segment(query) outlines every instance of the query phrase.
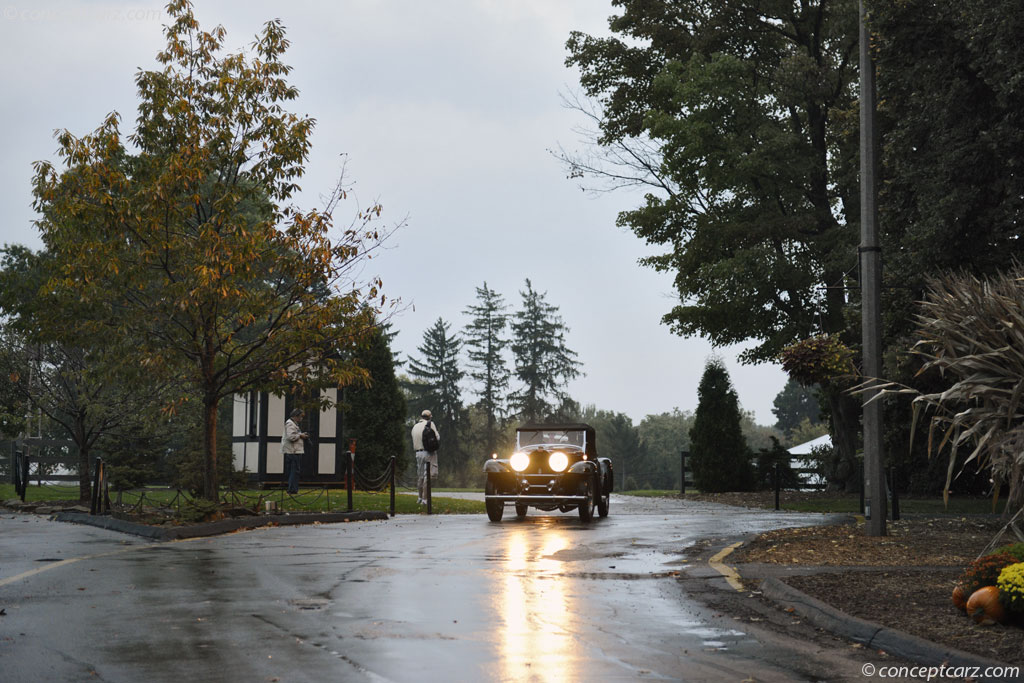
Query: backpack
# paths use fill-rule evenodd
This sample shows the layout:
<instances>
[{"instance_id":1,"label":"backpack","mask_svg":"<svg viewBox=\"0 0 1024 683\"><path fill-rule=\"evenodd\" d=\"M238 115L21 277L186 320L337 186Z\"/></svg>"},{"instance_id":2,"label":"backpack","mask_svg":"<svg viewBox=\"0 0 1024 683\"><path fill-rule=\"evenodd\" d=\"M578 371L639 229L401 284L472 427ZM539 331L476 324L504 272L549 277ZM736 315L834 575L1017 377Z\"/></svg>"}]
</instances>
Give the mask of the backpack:
<instances>
[{"instance_id":1,"label":"backpack","mask_svg":"<svg viewBox=\"0 0 1024 683\"><path fill-rule=\"evenodd\" d=\"M433 429L429 420L427 422L422 433L422 438L423 450L430 453L436 452L439 446L439 440L437 434Z\"/></svg>"}]
</instances>

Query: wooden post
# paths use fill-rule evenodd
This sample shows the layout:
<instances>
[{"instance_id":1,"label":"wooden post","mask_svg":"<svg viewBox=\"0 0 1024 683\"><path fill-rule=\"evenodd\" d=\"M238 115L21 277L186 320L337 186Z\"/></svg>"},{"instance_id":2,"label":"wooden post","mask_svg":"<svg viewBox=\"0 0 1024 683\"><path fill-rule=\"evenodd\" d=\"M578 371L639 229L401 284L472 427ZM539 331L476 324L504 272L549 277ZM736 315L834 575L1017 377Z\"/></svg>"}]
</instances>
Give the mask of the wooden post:
<instances>
[{"instance_id":1,"label":"wooden post","mask_svg":"<svg viewBox=\"0 0 1024 683\"><path fill-rule=\"evenodd\" d=\"M426 464L426 489L427 511L428 516L432 514L432 503L431 480L431 464L428 457Z\"/></svg>"},{"instance_id":2,"label":"wooden post","mask_svg":"<svg viewBox=\"0 0 1024 683\"><path fill-rule=\"evenodd\" d=\"M780 463L776 461L773 468L774 489L775 499L775 509L776 511L780 510L780 492L781 488L780 467Z\"/></svg>"},{"instance_id":3,"label":"wooden post","mask_svg":"<svg viewBox=\"0 0 1024 683\"><path fill-rule=\"evenodd\" d=\"M346 463L346 477L347 499L347 511L351 512L353 509L353 496L354 460L352 450L347 454Z\"/></svg>"},{"instance_id":4,"label":"wooden post","mask_svg":"<svg viewBox=\"0 0 1024 683\"><path fill-rule=\"evenodd\" d=\"M396 457L392 456L390 460L390 516L395 517L395 506L396 498L395 500L396 464Z\"/></svg>"},{"instance_id":5,"label":"wooden post","mask_svg":"<svg viewBox=\"0 0 1024 683\"><path fill-rule=\"evenodd\" d=\"M684 450L680 452L681 460L681 496L685 497L686 489L686 461L688 452Z\"/></svg>"}]
</instances>

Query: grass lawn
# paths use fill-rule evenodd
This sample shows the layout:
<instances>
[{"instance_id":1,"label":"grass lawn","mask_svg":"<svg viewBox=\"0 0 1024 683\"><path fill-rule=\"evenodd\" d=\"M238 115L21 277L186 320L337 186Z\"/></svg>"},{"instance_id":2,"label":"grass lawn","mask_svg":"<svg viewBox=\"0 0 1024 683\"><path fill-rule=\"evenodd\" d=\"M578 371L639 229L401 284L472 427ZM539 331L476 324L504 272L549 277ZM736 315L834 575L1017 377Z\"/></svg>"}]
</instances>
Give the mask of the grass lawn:
<instances>
[{"instance_id":1,"label":"grass lawn","mask_svg":"<svg viewBox=\"0 0 1024 683\"><path fill-rule=\"evenodd\" d=\"M225 492L222 498L244 507L261 507L265 501L276 501L280 509L288 511L306 511L310 512L343 511L347 510L347 492L343 489L300 489L300 493L294 496L278 490L246 490L233 494ZM189 499L172 489L162 488L149 488L122 492L122 502L127 505L135 505L144 494L144 505L155 507L187 507ZM443 497L443 490L438 490L433 497L432 512L436 514L481 514L485 512L484 502ZM78 486L29 486L26 492L26 502L76 501L78 497ZM373 492L353 491L353 509L363 511L388 511L390 504L389 492ZM414 514L425 513L426 508L417 504L415 496L398 493L395 498L395 514ZM0 501L17 498L13 484L0 484ZM111 492L111 500L116 501L116 494Z\"/></svg>"}]
</instances>

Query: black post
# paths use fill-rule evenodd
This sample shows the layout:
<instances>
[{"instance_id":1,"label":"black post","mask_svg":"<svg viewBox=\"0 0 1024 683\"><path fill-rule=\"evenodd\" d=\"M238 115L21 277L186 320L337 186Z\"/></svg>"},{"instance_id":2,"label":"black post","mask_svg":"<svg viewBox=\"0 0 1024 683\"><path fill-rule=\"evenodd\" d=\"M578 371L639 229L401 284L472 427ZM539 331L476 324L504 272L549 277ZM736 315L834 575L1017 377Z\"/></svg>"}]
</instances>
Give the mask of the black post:
<instances>
[{"instance_id":1,"label":"black post","mask_svg":"<svg viewBox=\"0 0 1024 683\"><path fill-rule=\"evenodd\" d=\"M862 461L859 465L859 479L860 483L859 508L861 514L865 514L865 493L864 468Z\"/></svg>"},{"instance_id":2,"label":"black post","mask_svg":"<svg viewBox=\"0 0 1024 683\"><path fill-rule=\"evenodd\" d=\"M395 517L395 500L396 464L396 457L392 455L390 463L390 516Z\"/></svg>"},{"instance_id":3,"label":"black post","mask_svg":"<svg viewBox=\"0 0 1024 683\"><path fill-rule=\"evenodd\" d=\"M105 474L105 470L102 477L103 481L103 514L109 514L111 505L110 503L109 488L109 481Z\"/></svg>"},{"instance_id":4,"label":"black post","mask_svg":"<svg viewBox=\"0 0 1024 683\"><path fill-rule=\"evenodd\" d=\"M347 455L346 463L346 468L347 472L346 476L347 498L347 511L351 512L353 509L353 497L354 475L354 461L352 453L350 451Z\"/></svg>"},{"instance_id":5,"label":"black post","mask_svg":"<svg viewBox=\"0 0 1024 683\"><path fill-rule=\"evenodd\" d=\"M90 514L95 516L98 512L100 496L100 472L102 461L99 457L94 462L94 469L93 484L91 494Z\"/></svg>"},{"instance_id":6,"label":"black post","mask_svg":"<svg viewBox=\"0 0 1024 683\"><path fill-rule=\"evenodd\" d=\"M681 496L685 497L686 489L686 460L688 452L684 450L680 452L681 460Z\"/></svg>"},{"instance_id":7,"label":"black post","mask_svg":"<svg viewBox=\"0 0 1024 683\"><path fill-rule=\"evenodd\" d=\"M21 452L16 452L13 467L13 473L16 490L16 494L22 502L25 502L27 483L27 474L28 469L27 462L27 456Z\"/></svg>"},{"instance_id":8,"label":"black post","mask_svg":"<svg viewBox=\"0 0 1024 683\"><path fill-rule=\"evenodd\" d=\"M431 479L431 465L429 457L426 462L426 489L427 511L428 516L432 514L432 502Z\"/></svg>"},{"instance_id":9,"label":"black post","mask_svg":"<svg viewBox=\"0 0 1024 683\"><path fill-rule=\"evenodd\" d=\"M897 472L897 468L894 466L890 466L891 497L892 509L892 519L895 521L900 519L900 508L898 491Z\"/></svg>"},{"instance_id":10,"label":"black post","mask_svg":"<svg viewBox=\"0 0 1024 683\"><path fill-rule=\"evenodd\" d=\"M780 492L781 486L780 469L780 465L778 461L775 461L773 469L775 503L775 509L776 511L780 510Z\"/></svg>"}]
</instances>

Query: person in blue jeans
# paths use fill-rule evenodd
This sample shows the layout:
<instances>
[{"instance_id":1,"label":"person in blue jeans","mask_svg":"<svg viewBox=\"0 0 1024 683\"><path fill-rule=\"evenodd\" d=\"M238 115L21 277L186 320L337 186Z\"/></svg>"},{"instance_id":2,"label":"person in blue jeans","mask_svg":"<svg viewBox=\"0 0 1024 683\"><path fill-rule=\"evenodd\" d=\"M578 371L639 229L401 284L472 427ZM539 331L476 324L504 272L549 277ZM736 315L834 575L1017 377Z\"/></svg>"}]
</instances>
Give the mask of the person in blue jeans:
<instances>
[{"instance_id":1,"label":"person in blue jeans","mask_svg":"<svg viewBox=\"0 0 1024 683\"><path fill-rule=\"evenodd\" d=\"M304 410L296 409L291 412L290 418L286 421L281 443L281 448L284 459L284 470L287 481L287 493L292 494L297 494L298 490L301 461L301 456L305 450L303 440L308 437L308 433L302 432L298 424L304 417Z\"/></svg>"}]
</instances>

